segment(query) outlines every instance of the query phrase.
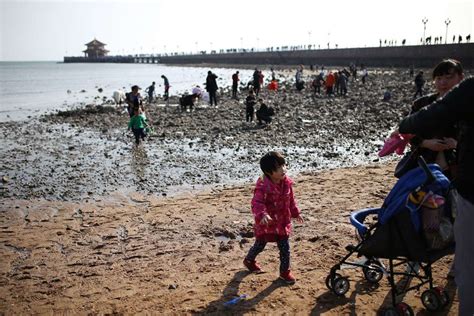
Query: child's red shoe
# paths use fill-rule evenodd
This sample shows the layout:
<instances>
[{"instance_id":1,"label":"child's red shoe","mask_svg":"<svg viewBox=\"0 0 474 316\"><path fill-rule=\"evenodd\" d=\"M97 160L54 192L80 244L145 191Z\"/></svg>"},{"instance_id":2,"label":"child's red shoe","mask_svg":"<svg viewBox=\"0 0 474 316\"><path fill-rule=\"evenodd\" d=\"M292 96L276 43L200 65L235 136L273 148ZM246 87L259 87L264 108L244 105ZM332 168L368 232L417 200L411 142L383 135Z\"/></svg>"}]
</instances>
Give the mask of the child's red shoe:
<instances>
[{"instance_id":1,"label":"child's red shoe","mask_svg":"<svg viewBox=\"0 0 474 316\"><path fill-rule=\"evenodd\" d=\"M243 263L247 269L251 272L258 273L262 271L261 268L255 260L253 261L247 260L249 259L244 259Z\"/></svg>"},{"instance_id":2,"label":"child's red shoe","mask_svg":"<svg viewBox=\"0 0 474 316\"><path fill-rule=\"evenodd\" d=\"M280 279L281 279L287 284L295 284L296 280L294 276L292 274L290 270L286 270L288 271L281 272L280 275Z\"/></svg>"}]
</instances>

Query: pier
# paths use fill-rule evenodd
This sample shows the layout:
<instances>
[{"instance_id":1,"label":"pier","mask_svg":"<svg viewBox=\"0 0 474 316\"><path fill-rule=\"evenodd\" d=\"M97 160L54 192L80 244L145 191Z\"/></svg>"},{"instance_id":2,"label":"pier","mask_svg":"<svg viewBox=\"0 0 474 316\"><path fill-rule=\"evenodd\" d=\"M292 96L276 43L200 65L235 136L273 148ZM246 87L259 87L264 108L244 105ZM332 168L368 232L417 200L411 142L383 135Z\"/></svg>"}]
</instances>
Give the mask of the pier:
<instances>
[{"instance_id":1,"label":"pier","mask_svg":"<svg viewBox=\"0 0 474 316\"><path fill-rule=\"evenodd\" d=\"M102 62L107 63L124 63L173 64L177 65L196 64L212 64L279 65L295 65L299 64L310 65L348 65L352 63L373 67L408 67L412 65L416 67L431 67L444 58L453 58L459 60L467 68L474 68L474 43L462 43L458 44L448 44L381 47L324 49L272 50L261 51L245 50L222 50L218 52L212 51L211 53L201 52L197 54L176 53L160 55L148 54L121 56L85 57L64 57L64 63Z\"/></svg>"}]
</instances>

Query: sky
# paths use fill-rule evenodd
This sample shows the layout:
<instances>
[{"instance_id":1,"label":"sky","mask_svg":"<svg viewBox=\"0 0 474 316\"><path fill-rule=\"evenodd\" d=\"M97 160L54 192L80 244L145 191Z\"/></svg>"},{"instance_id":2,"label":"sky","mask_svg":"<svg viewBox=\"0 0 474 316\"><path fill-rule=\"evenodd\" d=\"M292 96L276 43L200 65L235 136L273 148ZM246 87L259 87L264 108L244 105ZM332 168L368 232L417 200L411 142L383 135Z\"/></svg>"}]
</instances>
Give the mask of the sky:
<instances>
[{"instance_id":1,"label":"sky","mask_svg":"<svg viewBox=\"0 0 474 316\"><path fill-rule=\"evenodd\" d=\"M0 0L0 61L61 61L64 56L82 56L86 44L95 38L106 44L110 55L135 54L155 54L159 53L209 51L230 48L258 48L312 44L324 48L329 41L331 47L371 47L379 45L379 40L396 40L399 45L404 38L408 45L418 45L426 27L426 36L445 38L447 18L451 21L448 26L448 38L451 43L453 35L474 35L473 18L474 0L345 0L325 1L315 0L301 1L279 0L266 1L258 0L116 0ZM421 21L426 18L426 25Z\"/></svg>"}]
</instances>

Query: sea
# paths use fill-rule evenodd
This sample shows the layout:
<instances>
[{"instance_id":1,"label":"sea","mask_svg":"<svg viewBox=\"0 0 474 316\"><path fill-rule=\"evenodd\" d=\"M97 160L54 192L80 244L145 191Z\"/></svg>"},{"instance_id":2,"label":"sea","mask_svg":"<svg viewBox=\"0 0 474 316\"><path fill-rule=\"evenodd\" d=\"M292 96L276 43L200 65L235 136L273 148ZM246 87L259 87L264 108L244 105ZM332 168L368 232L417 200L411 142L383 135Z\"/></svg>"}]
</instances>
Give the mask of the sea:
<instances>
[{"instance_id":1,"label":"sea","mask_svg":"<svg viewBox=\"0 0 474 316\"><path fill-rule=\"evenodd\" d=\"M132 85L138 85L144 90L155 80L158 94L163 94L163 80L160 75L165 75L170 81L170 95L179 95L190 91L197 85L203 88L207 72L210 70L218 76L218 86L223 87L231 85L231 76L238 69L226 68L215 68L168 66L159 64L126 64L104 63L74 63L52 62L0 62L0 122L26 120L39 115L81 106L89 104L102 104L105 100L110 102L113 92L118 90L129 91ZM240 77L243 83L251 79L253 70L239 69Z\"/></svg>"}]
</instances>

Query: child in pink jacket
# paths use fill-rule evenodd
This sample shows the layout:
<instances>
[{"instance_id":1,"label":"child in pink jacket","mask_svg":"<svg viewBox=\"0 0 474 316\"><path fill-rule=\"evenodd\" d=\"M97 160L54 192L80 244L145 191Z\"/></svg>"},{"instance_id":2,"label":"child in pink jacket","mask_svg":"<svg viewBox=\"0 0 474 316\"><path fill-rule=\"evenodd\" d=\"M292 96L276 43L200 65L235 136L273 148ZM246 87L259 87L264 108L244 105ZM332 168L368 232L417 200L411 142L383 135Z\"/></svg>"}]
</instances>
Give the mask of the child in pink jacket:
<instances>
[{"instance_id":1,"label":"child in pink jacket","mask_svg":"<svg viewBox=\"0 0 474 316\"><path fill-rule=\"evenodd\" d=\"M255 243L249 251L243 263L252 272L261 272L261 268L256 261L257 255L264 250L267 242L276 242L280 252L280 278L289 284L295 284L295 279L290 270L290 256L289 237L291 230L291 219L294 218L302 224L303 220L295 201L292 188L293 181L286 174L286 163L284 158L279 152L269 152L260 159L260 167L264 173L257 181L252 202L252 210L255 220L254 230L256 239Z\"/></svg>"}]
</instances>

